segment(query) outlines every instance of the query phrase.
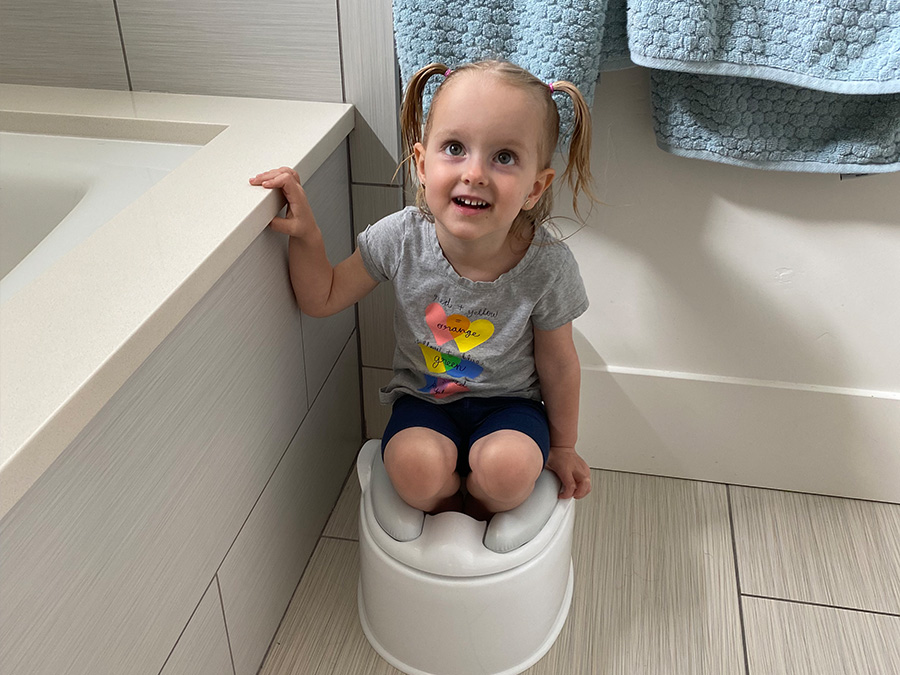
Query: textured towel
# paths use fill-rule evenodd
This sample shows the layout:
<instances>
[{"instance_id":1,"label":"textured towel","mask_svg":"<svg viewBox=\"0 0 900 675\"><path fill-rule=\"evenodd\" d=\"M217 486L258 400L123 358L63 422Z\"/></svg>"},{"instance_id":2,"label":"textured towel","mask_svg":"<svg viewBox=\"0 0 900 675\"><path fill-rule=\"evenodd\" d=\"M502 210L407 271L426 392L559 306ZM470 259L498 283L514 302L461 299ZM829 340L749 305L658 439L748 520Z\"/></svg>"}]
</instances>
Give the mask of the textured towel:
<instances>
[{"instance_id":1,"label":"textured towel","mask_svg":"<svg viewBox=\"0 0 900 675\"><path fill-rule=\"evenodd\" d=\"M600 71L608 71L629 68L635 65L630 56L627 28L628 18L627 0L607 0L606 15L602 36L602 41L600 49Z\"/></svg>"},{"instance_id":2,"label":"textured towel","mask_svg":"<svg viewBox=\"0 0 900 675\"><path fill-rule=\"evenodd\" d=\"M883 94L900 92L900 0L628 0L627 32L631 58L635 63L656 69L764 79L817 90L847 94Z\"/></svg>"},{"instance_id":3,"label":"textured towel","mask_svg":"<svg viewBox=\"0 0 900 675\"><path fill-rule=\"evenodd\" d=\"M795 87L785 84L754 79L711 76L653 70L651 74L651 94L656 135L659 146L673 154L763 169L831 173L879 173L900 170L900 94L873 96L844 95Z\"/></svg>"},{"instance_id":4,"label":"textured towel","mask_svg":"<svg viewBox=\"0 0 900 675\"><path fill-rule=\"evenodd\" d=\"M900 0L637 0L628 0L627 35L631 61L654 69L651 84L656 135L661 148L676 154L760 168L816 172L883 172L900 170L900 44ZM610 0L610 15L626 1Z\"/></svg>"},{"instance_id":5,"label":"textured towel","mask_svg":"<svg viewBox=\"0 0 900 675\"><path fill-rule=\"evenodd\" d=\"M900 171L900 86L900 0L628 0L609 0L600 70L616 68L627 54L632 62L653 68L651 79L653 112L658 145L670 153L757 168L811 172L848 173Z\"/></svg>"},{"instance_id":6,"label":"textured towel","mask_svg":"<svg viewBox=\"0 0 900 675\"><path fill-rule=\"evenodd\" d=\"M590 104L599 72L641 63L655 68L651 80L654 121L659 146L675 154L765 169L841 173L900 171L900 24L900 0L512 0L393 0L396 44L404 84L417 69L435 60L453 64L494 57L512 60L544 80L567 79L577 84ZM562 138L567 138L572 116L568 97L555 95L562 116Z\"/></svg>"},{"instance_id":7,"label":"textured towel","mask_svg":"<svg viewBox=\"0 0 900 675\"><path fill-rule=\"evenodd\" d=\"M523 67L544 81L567 80L575 83L590 104L598 76L607 0L393 0L395 39L403 86L417 70L432 62L443 62L450 66L490 58L504 59ZM561 116L561 138L567 139L572 119L571 105L567 95L554 94Z\"/></svg>"}]
</instances>

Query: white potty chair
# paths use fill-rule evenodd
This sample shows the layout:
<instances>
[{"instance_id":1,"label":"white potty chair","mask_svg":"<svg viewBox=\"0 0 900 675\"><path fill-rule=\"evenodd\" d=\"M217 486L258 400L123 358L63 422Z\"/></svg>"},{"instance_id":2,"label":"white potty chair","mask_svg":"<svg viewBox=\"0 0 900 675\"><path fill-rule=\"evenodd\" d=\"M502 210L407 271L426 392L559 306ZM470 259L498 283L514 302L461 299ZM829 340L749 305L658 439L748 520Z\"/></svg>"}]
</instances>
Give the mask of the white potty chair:
<instances>
[{"instance_id":1,"label":"white potty chair","mask_svg":"<svg viewBox=\"0 0 900 675\"><path fill-rule=\"evenodd\" d=\"M515 675L537 662L554 643L568 614L573 588L571 553L574 519L573 499L559 500L559 480L550 470L544 470L527 502L511 511L495 515L487 525L455 511L429 516L403 502L394 490L384 468L378 439L365 443L356 462L362 493L360 508L360 575L358 591L359 616L365 635L375 650L394 667L410 675Z\"/></svg>"}]
</instances>

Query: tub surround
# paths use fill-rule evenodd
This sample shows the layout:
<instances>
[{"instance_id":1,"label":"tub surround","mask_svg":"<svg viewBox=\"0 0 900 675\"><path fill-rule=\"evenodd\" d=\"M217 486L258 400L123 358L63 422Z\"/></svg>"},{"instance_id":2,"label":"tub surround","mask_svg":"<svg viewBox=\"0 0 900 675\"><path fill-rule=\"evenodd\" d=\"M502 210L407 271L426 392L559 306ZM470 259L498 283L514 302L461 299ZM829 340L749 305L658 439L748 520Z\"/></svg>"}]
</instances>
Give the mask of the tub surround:
<instances>
[{"instance_id":1,"label":"tub surround","mask_svg":"<svg viewBox=\"0 0 900 675\"><path fill-rule=\"evenodd\" d=\"M293 165L305 182L353 128L352 105L338 104L0 85L0 129L11 131L205 144L200 150L0 307L0 407L3 413L3 434L0 443L0 517L4 516L147 357L253 241L282 204L280 195L249 186L248 176L274 166Z\"/></svg>"}]
</instances>

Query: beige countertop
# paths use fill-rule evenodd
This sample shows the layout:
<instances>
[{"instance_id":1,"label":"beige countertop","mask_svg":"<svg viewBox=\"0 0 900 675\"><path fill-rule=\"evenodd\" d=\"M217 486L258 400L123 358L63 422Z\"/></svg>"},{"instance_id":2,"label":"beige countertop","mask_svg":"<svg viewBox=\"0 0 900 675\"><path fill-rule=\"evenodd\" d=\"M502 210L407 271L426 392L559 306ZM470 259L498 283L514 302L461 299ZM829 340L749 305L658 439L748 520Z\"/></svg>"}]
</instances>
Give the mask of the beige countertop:
<instances>
[{"instance_id":1,"label":"beige countertop","mask_svg":"<svg viewBox=\"0 0 900 675\"><path fill-rule=\"evenodd\" d=\"M352 106L341 104L0 85L0 131L205 144L201 149L0 307L0 517L4 516L129 377L263 229L282 204L280 195L248 184L249 176L274 166L294 166L305 182L353 128Z\"/></svg>"}]
</instances>

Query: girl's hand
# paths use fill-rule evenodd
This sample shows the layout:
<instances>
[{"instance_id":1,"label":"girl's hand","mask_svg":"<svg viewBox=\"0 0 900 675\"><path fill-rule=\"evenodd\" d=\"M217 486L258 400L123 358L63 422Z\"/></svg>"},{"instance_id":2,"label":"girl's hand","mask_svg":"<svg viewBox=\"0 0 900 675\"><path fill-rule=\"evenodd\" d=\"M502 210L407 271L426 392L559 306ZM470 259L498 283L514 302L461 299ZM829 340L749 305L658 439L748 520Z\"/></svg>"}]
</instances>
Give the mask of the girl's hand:
<instances>
[{"instance_id":1,"label":"girl's hand","mask_svg":"<svg viewBox=\"0 0 900 675\"><path fill-rule=\"evenodd\" d=\"M586 496L591 490L590 468L583 458L571 447L553 446L550 450L547 466L556 473L562 484L562 489L558 498L573 498L580 499Z\"/></svg>"},{"instance_id":2,"label":"girl's hand","mask_svg":"<svg viewBox=\"0 0 900 675\"><path fill-rule=\"evenodd\" d=\"M268 189L281 189L288 203L287 212L285 218L275 217L269 225L275 230L302 239L317 230L315 220L304 191L301 186L297 172L288 167L282 167L259 174L249 179L250 185L260 185Z\"/></svg>"}]
</instances>

